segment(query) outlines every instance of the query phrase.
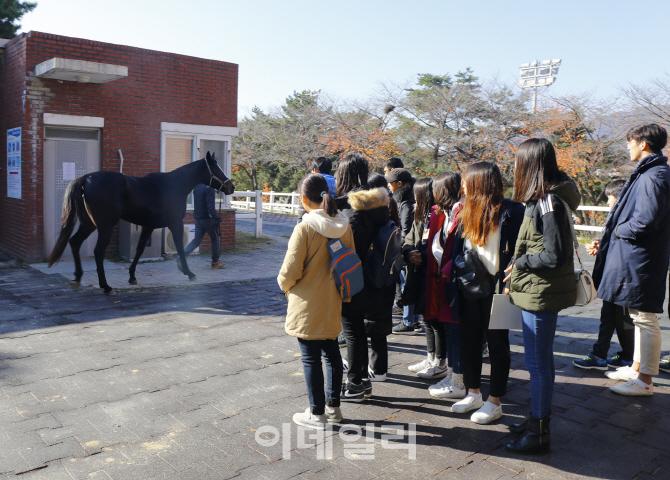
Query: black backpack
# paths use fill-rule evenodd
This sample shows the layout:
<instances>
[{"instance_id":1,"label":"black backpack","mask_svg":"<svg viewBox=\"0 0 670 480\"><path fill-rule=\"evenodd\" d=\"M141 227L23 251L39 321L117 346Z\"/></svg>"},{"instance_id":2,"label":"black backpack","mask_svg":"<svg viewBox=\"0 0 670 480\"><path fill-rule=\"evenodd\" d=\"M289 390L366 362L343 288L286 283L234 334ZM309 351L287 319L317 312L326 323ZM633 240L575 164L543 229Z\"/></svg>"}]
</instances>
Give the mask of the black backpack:
<instances>
[{"instance_id":1,"label":"black backpack","mask_svg":"<svg viewBox=\"0 0 670 480\"><path fill-rule=\"evenodd\" d=\"M364 268L364 274L365 284L374 288L380 288L397 282L403 265L402 252L402 238L401 229L395 225L391 220L387 224L376 229L373 236L373 240L368 251Z\"/></svg>"}]
</instances>

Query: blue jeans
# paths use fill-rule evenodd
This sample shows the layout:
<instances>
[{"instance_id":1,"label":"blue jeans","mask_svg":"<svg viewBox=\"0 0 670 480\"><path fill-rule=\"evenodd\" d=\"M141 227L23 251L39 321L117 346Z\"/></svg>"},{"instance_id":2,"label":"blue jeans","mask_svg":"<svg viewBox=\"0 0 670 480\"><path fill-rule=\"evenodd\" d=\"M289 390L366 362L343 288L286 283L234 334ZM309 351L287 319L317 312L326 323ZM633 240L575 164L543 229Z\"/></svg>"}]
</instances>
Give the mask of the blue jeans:
<instances>
[{"instance_id":1,"label":"blue jeans","mask_svg":"<svg viewBox=\"0 0 670 480\"><path fill-rule=\"evenodd\" d=\"M459 323L445 322L443 323L446 334L447 344L447 356L448 366L453 369L453 373L462 374L463 372L461 361L461 348L460 327Z\"/></svg>"},{"instance_id":2,"label":"blue jeans","mask_svg":"<svg viewBox=\"0 0 670 480\"><path fill-rule=\"evenodd\" d=\"M403 324L407 326L413 326L416 322L416 315L414 315L414 305L404 305L403 308ZM400 272L400 287L401 291L404 290L405 285L406 281L406 272L404 268Z\"/></svg>"},{"instance_id":3,"label":"blue jeans","mask_svg":"<svg viewBox=\"0 0 670 480\"><path fill-rule=\"evenodd\" d=\"M322 340L306 340L298 338L300 346L304 373L312 414L322 416L325 412L325 406L340 407L340 395L343 371L343 365L339 347L336 339ZM327 379L326 390L324 395L324 378L321 360L322 352L325 360Z\"/></svg>"},{"instance_id":4,"label":"blue jeans","mask_svg":"<svg viewBox=\"0 0 670 480\"><path fill-rule=\"evenodd\" d=\"M545 418L550 414L555 376L553 345L557 323L558 312L534 312L522 310L524 347L525 353L525 362L530 375L531 391L531 415L536 418Z\"/></svg>"}]
</instances>

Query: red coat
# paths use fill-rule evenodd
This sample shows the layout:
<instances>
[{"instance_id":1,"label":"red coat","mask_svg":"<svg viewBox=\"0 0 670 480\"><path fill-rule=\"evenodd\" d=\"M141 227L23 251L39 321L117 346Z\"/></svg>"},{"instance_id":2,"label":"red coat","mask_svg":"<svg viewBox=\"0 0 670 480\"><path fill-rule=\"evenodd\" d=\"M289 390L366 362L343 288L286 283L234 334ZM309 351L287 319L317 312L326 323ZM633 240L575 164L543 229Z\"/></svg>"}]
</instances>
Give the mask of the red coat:
<instances>
[{"instance_id":1,"label":"red coat","mask_svg":"<svg viewBox=\"0 0 670 480\"><path fill-rule=\"evenodd\" d=\"M427 245L426 292L426 305L424 317L429 320L437 318L441 322L450 322L457 323L459 318L453 318L453 314L452 309L446 301L446 289L448 280L443 277L443 274L448 275L450 271L451 257L455 240L455 231L458 223L456 220L448 232L439 269L435 258L432 252L432 245L435 235L442 229L446 216L442 213L438 214L435 207L433 207L429 223L429 231ZM456 211L456 217L460 210L460 206Z\"/></svg>"}]
</instances>

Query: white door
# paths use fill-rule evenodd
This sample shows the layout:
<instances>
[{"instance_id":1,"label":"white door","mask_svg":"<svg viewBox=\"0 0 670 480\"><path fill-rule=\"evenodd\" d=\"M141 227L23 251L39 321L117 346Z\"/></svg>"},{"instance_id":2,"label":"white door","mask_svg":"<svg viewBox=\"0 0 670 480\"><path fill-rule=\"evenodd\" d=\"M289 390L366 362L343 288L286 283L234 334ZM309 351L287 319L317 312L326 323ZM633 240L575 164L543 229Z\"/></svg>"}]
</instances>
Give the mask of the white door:
<instances>
[{"instance_id":1,"label":"white door","mask_svg":"<svg viewBox=\"0 0 670 480\"><path fill-rule=\"evenodd\" d=\"M100 131L96 129L78 129L46 126L45 131L45 139L44 156L45 160L44 177L44 215L45 237L45 257L49 257L61 230L62 204L65 191L73 176L77 178L86 174L100 170ZM93 256L97 235L97 230L83 244L80 253L82 257ZM73 258L69 245L64 252L61 258ZM74 232L78 230L78 222Z\"/></svg>"}]
</instances>

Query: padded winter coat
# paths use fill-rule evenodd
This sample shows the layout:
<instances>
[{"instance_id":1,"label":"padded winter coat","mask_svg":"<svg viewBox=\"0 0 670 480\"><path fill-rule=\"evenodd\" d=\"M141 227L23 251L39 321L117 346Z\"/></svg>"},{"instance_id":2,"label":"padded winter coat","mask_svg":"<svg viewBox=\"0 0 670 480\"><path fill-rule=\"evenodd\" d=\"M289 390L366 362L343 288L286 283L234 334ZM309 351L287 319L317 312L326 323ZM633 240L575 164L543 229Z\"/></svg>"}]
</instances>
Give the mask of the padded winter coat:
<instances>
[{"instance_id":1,"label":"padded winter coat","mask_svg":"<svg viewBox=\"0 0 670 480\"><path fill-rule=\"evenodd\" d=\"M301 222L295 226L289 242L285 258L277 279L279 286L286 294L288 302L285 330L289 335L308 340L336 339L341 329L342 299L336 286L331 267L332 258L327 245L330 238L341 238L344 245L350 249L354 248L353 234L347 218L339 212L337 218L329 217L321 208L304 215Z\"/></svg>"},{"instance_id":2,"label":"padded winter coat","mask_svg":"<svg viewBox=\"0 0 670 480\"><path fill-rule=\"evenodd\" d=\"M568 215L570 215L561 199L565 201L573 211L578 207L581 197L574 182L566 177L563 182L551 188L547 196L540 200L527 202L522 224L517 238L514 256L515 262L510 284L510 295L512 303L526 311L545 311L556 312L574 305L576 300L576 285L574 271L574 250Z\"/></svg>"},{"instance_id":3,"label":"padded winter coat","mask_svg":"<svg viewBox=\"0 0 670 480\"><path fill-rule=\"evenodd\" d=\"M667 163L669 159L658 153L649 155L640 161L624 186L608 217L600 239L600 244L594 267L593 278L600 298L618 305L646 312L662 313L670 253L670 168Z\"/></svg>"},{"instance_id":4,"label":"padded winter coat","mask_svg":"<svg viewBox=\"0 0 670 480\"><path fill-rule=\"evenodd\" d=\"M355 249L364 266L367 254L373 240L375 229L386 224L390 220L388 191L384 188L375 188L370 190L360 189L352 190L345 196L336 199L337 206L349 220L353 234ZM371 315L380 318L391 317L393 294L389 295L391 299L389 303L388 286L380 289L370 287L366 285L362 291L352 297L351 302L343 304L342 315L347 318L352 317ZM392 284L390 289L394 292L395 288Z\"/></svg>"}]
</instances>

